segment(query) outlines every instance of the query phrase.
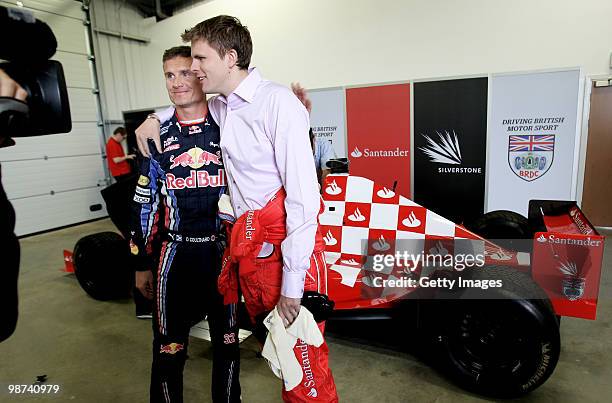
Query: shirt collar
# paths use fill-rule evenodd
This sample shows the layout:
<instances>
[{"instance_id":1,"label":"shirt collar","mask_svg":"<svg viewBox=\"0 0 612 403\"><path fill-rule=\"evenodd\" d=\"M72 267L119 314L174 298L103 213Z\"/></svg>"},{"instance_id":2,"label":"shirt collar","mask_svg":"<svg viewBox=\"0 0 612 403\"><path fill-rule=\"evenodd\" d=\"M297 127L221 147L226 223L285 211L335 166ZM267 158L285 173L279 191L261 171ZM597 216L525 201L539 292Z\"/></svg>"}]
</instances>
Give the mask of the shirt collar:
<instances>
[{"instance_id":1,"label":"shirt collar","mask_svg":"<svg viewBox=\"0 0 612 403\"><path fill-rule=\"evenodd\" d=\"M253 67L248 70L249 74L242 81L238 86L227 98L223 96L220 97L226 104L243 103L245 102L252 103L254 99L256 91L259 85L262 80L262 78L257 68Z\"/></svg>"}]
</instances>

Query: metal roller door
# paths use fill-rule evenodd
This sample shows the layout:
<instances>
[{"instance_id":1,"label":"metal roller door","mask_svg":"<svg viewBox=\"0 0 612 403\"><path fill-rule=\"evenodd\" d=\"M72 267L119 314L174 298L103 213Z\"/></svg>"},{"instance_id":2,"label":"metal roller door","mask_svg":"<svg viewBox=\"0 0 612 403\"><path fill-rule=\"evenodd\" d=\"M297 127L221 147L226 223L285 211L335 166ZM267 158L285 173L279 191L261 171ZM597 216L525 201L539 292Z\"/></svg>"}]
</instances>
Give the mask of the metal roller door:
<instances>
[{"instance_id":1,"label":"metal roller door","mask_svg":"<svg viewBox=\"0 0 612 403\"><path fill-rule=\"evenodd\" d=\"M53 59L60 61L63 66L68 88L73 125L71 133L16 139L16 146L0 149L4 186L17 214L16 234L20 236L102 217L107 215L100 192L101 187L105 185L105 169L101 153L102 137L98 122L98 99L93 91L94 83L89 58L87 30L83 22L85 18L81 2L70 0L21 0L22 6L51 27L58 41L58 49ZM0 1L0 5L7 7L16 7L17 1ZM97 205L102 209L90 208Z\"/></svg>"}]
</instances>

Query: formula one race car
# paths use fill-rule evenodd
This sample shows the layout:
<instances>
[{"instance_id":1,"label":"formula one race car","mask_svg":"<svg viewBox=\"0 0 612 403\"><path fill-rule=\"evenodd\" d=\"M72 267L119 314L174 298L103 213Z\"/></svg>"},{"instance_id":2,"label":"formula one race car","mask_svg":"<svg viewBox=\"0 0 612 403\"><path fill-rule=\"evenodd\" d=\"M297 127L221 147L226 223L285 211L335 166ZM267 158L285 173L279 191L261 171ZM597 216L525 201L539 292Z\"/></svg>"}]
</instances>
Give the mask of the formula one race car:
<instances>
[{"instance_id":1,"label":"formula one race car","mask_svg":"<svg viewBox=\"0 0 612 403\"><path fill-rule=\"evenodd\" d=\"M421 334L420 342L428 344L427 353L439 367L463 387L481 394L510 397L529 392L541 385L553 372L559 357L560 346L559 319L563 315L595 319L604 238L599 236L574 202L532 201L530 205L530 221L513 212L491 212L469 225L472 229L493 238L493 242L446 219L385 187L364 178L345 175L329 175L322 190L326 210L319 218L326 245L328 291L336 306L336 316L348 319L379 319L386 315L399 320L399 326L404 329L409 326ZM518 251L500 245L516 246ZM397 332L405 337L408 332ZM473 264L467 264L470 255Z\"/></svg>"},{"instance_id":2,"label":"formula one race car","mask_svg":"<svg viewBox=\"0 0 612 403\"><path fill-rule=\"evenodd\" d=\"M365 325L363 320L382 321L393 326L401 344L419 344L418 351L463 388L485 395L503 397L517 396L534 390L546 381L554 371L560 352L560 317L564 315L595 319L604 238L598 234L574 202L531 201L529 220L513 212L491 212L469 225L471 231L368 179L344 174L331 174L321 188L326 211L319 218L326 246L326 272L328 295L335 303L336 310L328 322L328 330L341 332L349 329L357 338L374 327ZM110 281L100 279L110 274L99 272L112 254L97 253L92 259L87 258L82 242L91 243L94 236L100 252L100 236L93 235L80 240L75 249L75 272L85 290L95 298L118 294L109 291ZM109 205L109 215L126 236L125 220ZM104 240L110 247L118 248L119 234L113 241ZM122 253L129 259L128 243L123 240ZM85 262L92 262L96 267L93 271ZM120 290L130 290L128 284ZM486 239L482 235L499 240Z\"/></svg>"}]
</instances>

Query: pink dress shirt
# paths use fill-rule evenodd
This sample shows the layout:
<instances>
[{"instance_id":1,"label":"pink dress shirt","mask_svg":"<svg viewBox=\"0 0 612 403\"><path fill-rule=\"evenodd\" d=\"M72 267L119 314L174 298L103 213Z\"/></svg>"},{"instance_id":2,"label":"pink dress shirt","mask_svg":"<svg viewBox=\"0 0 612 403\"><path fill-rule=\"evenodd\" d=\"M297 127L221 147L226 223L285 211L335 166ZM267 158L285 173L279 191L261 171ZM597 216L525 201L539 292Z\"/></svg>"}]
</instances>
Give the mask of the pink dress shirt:
<instances>
[{"instance_id":1,"label":"pink dress shirt","mask_svg":"<svg viewBox=\"0 0 612 403\"><path fill-rule=\"evenodd\" d=\"M281 244L283 259L283 274L281 294L293 298L301 298L305 279L314 245L320 199L312 150L308 135L309 127L309 116L303 105L288 88L262 78L257 69L251 68L249 74L227 98L221 95L209 99L209 110L221 129L221 146L233 208L238 218L248 210L261 209L282 186L288 194L285 201L287 237ZM158 114L162 123L170 118L174 110L171 108Z\"/></svg>"}]
</instances>

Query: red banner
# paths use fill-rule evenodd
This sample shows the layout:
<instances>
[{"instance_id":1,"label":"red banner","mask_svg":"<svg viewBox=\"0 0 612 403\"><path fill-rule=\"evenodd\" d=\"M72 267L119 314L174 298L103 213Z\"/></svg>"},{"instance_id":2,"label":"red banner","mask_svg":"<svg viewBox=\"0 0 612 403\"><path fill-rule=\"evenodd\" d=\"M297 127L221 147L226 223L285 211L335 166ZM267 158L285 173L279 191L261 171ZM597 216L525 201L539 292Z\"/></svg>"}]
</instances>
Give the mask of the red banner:
<instances>
[{"instance_id":1,"label":"red banner","mask_svg":"<svg viewBox=\"0 0 612 403\"><path fill-rule=\"evenodd\" d=\"M346 94L348 154L350 174L367 178L390 189L396 186L396 193L409 197L410 191L410 84L398 84L381 86L347 89Z\"/></svg>"}]
</instances>

